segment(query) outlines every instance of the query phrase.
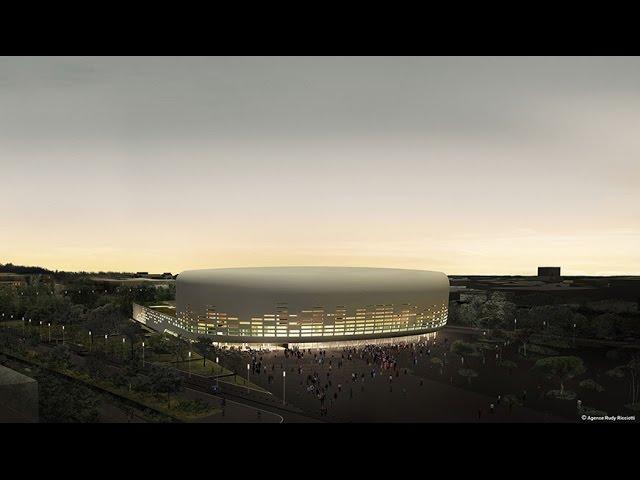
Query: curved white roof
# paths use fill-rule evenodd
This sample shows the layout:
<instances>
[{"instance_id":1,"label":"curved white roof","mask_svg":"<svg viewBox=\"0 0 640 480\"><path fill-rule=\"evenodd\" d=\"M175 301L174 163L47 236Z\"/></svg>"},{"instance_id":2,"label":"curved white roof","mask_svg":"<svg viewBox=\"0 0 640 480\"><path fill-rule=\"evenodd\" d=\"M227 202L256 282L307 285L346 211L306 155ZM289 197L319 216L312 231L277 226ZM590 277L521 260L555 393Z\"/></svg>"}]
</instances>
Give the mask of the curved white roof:
<instances>
[{"instance_id":1,"label":"curved white roof","mask_svg":"<svg viewBox=\"0 0 640 480\"><path fill-rule=\"evenodd\" d=\"M269 313L275 313L277 304L286 304L290 312L322 306L327 311L333 311L338 306L351 309L381 304L410 304L422 307L440 306L448 301L449 281L445 273L419 270L349 267L262 267L258 268L228 268L184 271L177 276L177 312L184 312L187 306L197 314L203 314L208 306L213 306L215 310L242 318Z\"/></svg>"}]
</instances>

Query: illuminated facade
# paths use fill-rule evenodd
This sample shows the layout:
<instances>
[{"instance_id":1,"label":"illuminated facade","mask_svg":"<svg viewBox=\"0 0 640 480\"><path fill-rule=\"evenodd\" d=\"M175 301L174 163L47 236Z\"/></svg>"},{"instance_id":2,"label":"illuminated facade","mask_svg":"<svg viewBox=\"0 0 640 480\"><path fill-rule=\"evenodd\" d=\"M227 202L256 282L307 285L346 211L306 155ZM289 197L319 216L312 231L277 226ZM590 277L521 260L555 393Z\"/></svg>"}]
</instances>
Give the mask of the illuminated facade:
<instances>
[{"instance_id":1,"label":"illuminated facade","mask_svg":"<svg viewBox=\"0 0 640 480\"><path fill-rule=\"evenodd\" d=\"M220 343L239 344L303 345L333 342L348 343L388 338L416 336L433 332L446 324L448 307L449 281L444 273L414 270L340 267L263 267L185 271L178 276L176 287L176 315L172 316L138 307L138 319L152 328L190 337L207 336Z\"/></svg>"}]
</instances>

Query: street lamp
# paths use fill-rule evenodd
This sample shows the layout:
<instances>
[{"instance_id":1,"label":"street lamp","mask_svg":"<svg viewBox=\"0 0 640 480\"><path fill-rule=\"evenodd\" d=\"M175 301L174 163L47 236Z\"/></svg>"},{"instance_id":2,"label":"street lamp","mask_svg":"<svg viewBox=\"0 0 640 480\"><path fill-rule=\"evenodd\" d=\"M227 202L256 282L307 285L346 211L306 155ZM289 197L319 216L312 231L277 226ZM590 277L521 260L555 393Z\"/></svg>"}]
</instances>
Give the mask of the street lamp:
<instances>
[{"instance_id":1,"label":"street lamp","mask_svg":"<svg viewBox=\"0 0 640 480\"><path fill-rule=\"evenodd\" d=\"M576 323L573 323L573 341L575 347L575 339L576 327Z\"/></svg>"},{"instance_id":2,"label":"street lamp","mask_svg":"<svg viewBox=\"0 0 640 480\"><path fill-rule=\"evenodd\" d=\"M142 345L142 367L144 370L144 357L145 347L145 343L143 340Z\"/></svg>"},{"instance_id":3,"label":"street lamp","mask_svg":"<svg viewBox=\"0 0 640 480\"><path fill-rule=\"evenodd\" d=\"M107 344L108 334L105 334L104 337L105 341L104 346L105 354L107 351L107 346L108 346Z\"/></svg>"},{"instance_id":4,"label":"street lamp","mask_svg":"<svg viewBox=\"0 0 640 480\"><path fill-rule=\"evenodd\" d=\"M92 350L92 334L91 330L88 331L90 342L90 353Z\"/></svg>"},{"instance_id":5,"label":"street lamp","mask_svg":"<svg viewBox=\"0 0 640 480\"><path fill-rule=\"evenodd\" d=\"M250 365L251 364L247 363L247 395L249 392L249 381L250 369Z\"/></svg>"},{"instance_id":6,"label":"street lamp","mask_svg":"<svg viewBox=\"0 0 640 480\"><path fill-rule=\"evenodd\" d=\"M285 396L286 392L286 370L283 370L282 375L283 373L283 405L286 404Z\"/></svg>"},{"instance_id":7,"label":"street lamp","mask_svg":"<svg viewBox=\"0 0 640 480\"><path fill-rule=\"evenodd\" d=\"M124 336L122 339L122 357L123 361L125 357L125 347L126 339Z\"/></svg>"},{"instance_id":8,"label":"street lamp","mask_svg":"<svg viewBox=\"0 0 640 480\"><path fill-rule=\"evenodd\" d=\"M64 335L65 327L66 326L62 325L62 343L64 346Z\"/></svg>"},{"instance_id":9,"label":"street lamp","mask_svg":"<svg viewBox=\"0 0 640 480\"><path fill-rule=\"evenodd\" d=\"M48 338L50 344L51 341L51 325L49 321L48 326Z\"/></svg>"},{"instance_id":10,"label":"street lamp","mask_svg":"<svg viewBox=\"0 0 640 480\"><path fill-rule=\"evenodd\" d=\"M220 373L219 368L219 357L216 356L216 363L218 366L218 372L216 376L216 389L218 392L219 386L219 377Z\"/></svg>"},{"instance_id":11,"label":"street lamp","mask_svg":"<svg viewBox=\"0 0 640 480\"><path fill-rule=\"evenodd\" d=\"M191 377L191 369L190 364L191 366L191 359L192 353L190 350L188 353L188 367L189 377Z\"/></svg>"},{"instance_id":12,"label":"street lamp","mask_svg":"<svg viewBox=\"0 0 640 480\"><path fill-rule=\"evenodd\" d=\"M516 331L517 325L517 318L514 318L514 331Z\"/></svg>"}]
</instances>

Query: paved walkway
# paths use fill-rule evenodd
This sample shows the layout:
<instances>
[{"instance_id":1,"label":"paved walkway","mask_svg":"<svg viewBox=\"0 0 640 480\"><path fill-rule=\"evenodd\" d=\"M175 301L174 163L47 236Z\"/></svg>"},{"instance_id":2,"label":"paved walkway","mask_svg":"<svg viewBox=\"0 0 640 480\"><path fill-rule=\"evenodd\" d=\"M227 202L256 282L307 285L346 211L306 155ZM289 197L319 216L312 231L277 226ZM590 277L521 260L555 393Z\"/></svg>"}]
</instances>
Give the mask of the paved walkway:
<instances>
[{"instance_id":1,"label":"paved walkway","mask_svg":"<svg viewBox=\"0 0 640 480\"><path fill-rule=\"evenodd\" d=\"M564 418L553 416L525 407L513 407L512 411L505 404L498 405L495 398L455 386L443 381L435 381L408 373L404 375L404 368L400 368L400 374L397 378L394 371L387 370L373 378L370 374L372 367L358 357L350 361L344 359L342 368L336 367L343 351L339 350L327 350L327 360L333 355L331 371L327 361L322 365L313 362L313 350L300 361L291 357L284 361L282 352L263 354L263 363L268 364L268 371L255 376L253 381L277 394L282 391L282 362L287 370L286 383L287 402L299 407L308 414L326 421L335 422L549 422L567 422ZM307 391L306 377L316 371L323 386L331 382L325 405L328 409L327 415L319 418L320 402L313 394ZM352 382L351 373L357 373L358 381ZM272 374L274 379L269 385L266 374ZM496 403L494 413L489 413L491 403ZM302 365L302 374L298 374L298 365ZM478 418L479 409L483 414ZM388 375L393 375L391 382ZM271 370L272 363L276 369Z\"/></svg>"},{"instance_id":2,"label":"paved walkway","mask_svg":"<svg viewBox=\"0 0 640 480\"><path fill-rule=\"evenodd\" d=\"M224 413L219 413L193 421L197 423L282 423L284 420L282 416L276 413L235 401L226 399L226 405L224 408ZM216 402L219 407L222 408L222 397L189 388L184 389L188 397L192 399L198 399Z\"/></svg>"}]
</instances>

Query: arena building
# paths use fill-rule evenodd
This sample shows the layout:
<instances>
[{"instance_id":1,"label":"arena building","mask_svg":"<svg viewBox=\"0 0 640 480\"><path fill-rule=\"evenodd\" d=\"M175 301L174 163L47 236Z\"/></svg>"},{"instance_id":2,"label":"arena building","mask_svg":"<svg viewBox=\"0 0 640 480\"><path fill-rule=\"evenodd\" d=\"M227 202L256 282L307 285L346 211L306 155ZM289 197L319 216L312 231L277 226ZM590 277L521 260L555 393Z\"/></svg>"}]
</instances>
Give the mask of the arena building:
<instances>
[{"instance_id":1,"label":"arena building","mask_svg":"<svg viewBox=\"0 0 640 480\"><path fill-rule=\"evenodd\" d=\"M309 344L331 346L358 343L371 343L392 339L398 341L431 333L446 325L450 283L444 273L417 270L343 267L264 267L260 268L235 268L186 271L178 275L176 286L176 306L174 315L169 314L166 307L161 308L134 306L134 318L154 329L191 338L206 336L221 344L267 345L272 346L280 345L305 347Z\"/></svg>"}]
</instances>

